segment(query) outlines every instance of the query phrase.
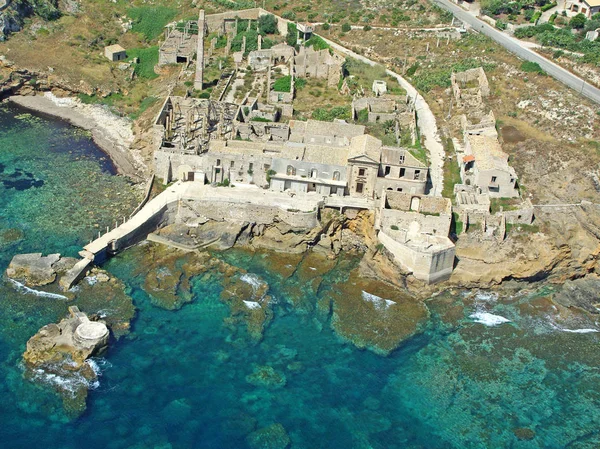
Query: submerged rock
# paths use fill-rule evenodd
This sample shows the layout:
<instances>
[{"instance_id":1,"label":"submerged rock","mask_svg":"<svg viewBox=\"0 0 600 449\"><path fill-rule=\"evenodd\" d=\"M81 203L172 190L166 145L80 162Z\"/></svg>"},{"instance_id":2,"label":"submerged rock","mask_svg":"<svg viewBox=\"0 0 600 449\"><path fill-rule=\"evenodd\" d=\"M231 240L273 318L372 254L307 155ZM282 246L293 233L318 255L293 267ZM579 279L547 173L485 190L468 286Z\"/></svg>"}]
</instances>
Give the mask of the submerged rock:
<instances>
[{"instance_id":1,"label":"submerged rock","mask_svg":"<svg viewBox=\"0 0 600 449\"><path fill-rule=\"evenodd\" d=\"M226 276L223 283L223 290L221 294L221 300L230 306L231 316L225 323L231 325L233 331L240 324L245 324L248 333L251 339L259 342L262 338L264 330L273 318L273 313L271 307L272 297L267 295L269 288L268 284L255 274L249 273L244 273L234 276Z\"/></svg>"},{"instance_id":2,"label":"submerged rock","mask_svg":"<svg viewBox=\"0 0 600 449\"><path fill-rule=\"evenodd\" d=\"M0 248L8 246L16 243L24 239L24 234L22 230L15 228L4 229L4 230L0 231Z\"/></svg>"},{"instance_id":3,"label":"submerged rock","mask_svg":"<svg viewBox=\"0 0 600 449\"><path fill-rule=\"evenodd\" d=\"M290 444L290 440L284 427L280 424L276 423L253 432L247 438L248 445L253 449L286 449Z\"/></svg>"},{"instance_id":4,"label":"submerged rock","mask_svg":"<svg viewBox=\"0 0 600 449\"><path fill-rule=\"evenodd\" d=\"M70 316L62 320L57 324L52 323L41 328L27 343L27 348L23 356L27 370L26 374L30 379L50 383L61 396L67 414L72 417L78 416L84 411L88 388L96 381L97 373L92 363L88 361L91 357L103 353L107 348L109 336L109 330L103 322L89 320L87 316L76 307L69 307Z\"/></svg>"},{"instance_id":5,"label":"submerged rock","mask_svg":"<svg viewBox=\"0 0 600 449\"><path fill-rule=\"evenodd\" d=\"M405 293L381 281L361 278L356 269L351 272L348 280L335 284L332 289L333 305L332 328L342 337L350 341L359 348L366 348L382 355L387 355L396 348L404 341L416 334L429 317L429 312L424 303Z\"/></svg>"},{"instance_id":6,"label":"submerged rock","mask_svg":"<svg viewBox=\"0 0 600 449\"><path fill-rule=\"evenodd\" d=\"M246 381L256 386L260 386L270 388L280 388L286 385L286 378L284 374L276 371L270 366L257 366L254 370L252 374L246 376Z\"/></svg>"},{"instance_id":7,"label":"submerged rock","mask_svg":"<svg viewBox=\"0 0 600 449\"><path fill-rule=\"evenodd\" d=\"M532 430L528 428L515 428L513 431L514 435L520 440L527 440L525 441L531 440L536 437L535 436L535 432Z\"/></svg>"}]
</instances>

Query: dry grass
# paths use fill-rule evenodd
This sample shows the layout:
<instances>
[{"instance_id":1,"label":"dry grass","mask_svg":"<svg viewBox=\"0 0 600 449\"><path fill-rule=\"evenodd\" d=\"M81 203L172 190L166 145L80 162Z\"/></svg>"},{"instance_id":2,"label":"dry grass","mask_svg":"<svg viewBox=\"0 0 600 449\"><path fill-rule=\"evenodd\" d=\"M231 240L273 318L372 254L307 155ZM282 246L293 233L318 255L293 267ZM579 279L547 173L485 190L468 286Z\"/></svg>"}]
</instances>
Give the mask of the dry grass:
<instances>
[{"instance_id":1,"label":"dry grass","mask_svg":"<svg viewBox=\"0 0 600 449\"><path fill-rule=\"evenodd\" d=\"M304 87L296 90L296 96L294 100L294 109L302 113L309 113L318 108L328 108L340 106L350 105L352 101L351 97L342 95L338 92L337 87L327 87L327 80L323 79L308 78Z\"/></svg>"}]
</instances>

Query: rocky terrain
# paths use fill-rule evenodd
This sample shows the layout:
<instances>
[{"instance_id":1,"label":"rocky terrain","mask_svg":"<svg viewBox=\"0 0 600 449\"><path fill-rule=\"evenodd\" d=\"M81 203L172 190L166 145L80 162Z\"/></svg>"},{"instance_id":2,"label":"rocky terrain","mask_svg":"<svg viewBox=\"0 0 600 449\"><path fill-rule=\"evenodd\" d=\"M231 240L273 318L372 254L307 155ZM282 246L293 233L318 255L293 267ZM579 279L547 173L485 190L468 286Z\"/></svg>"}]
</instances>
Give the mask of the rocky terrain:
<instances>
[{"instance_id":1,"label":"rocky terrain","mask_svg":"<svg viewBox=\"0 0 600 449\"><path fill-rule=\"evenodd\" d=\"M44 297L55 304L64 304L64 309L69 311L69 316L58 322L45 325L28 341L24 357L26 378L51 388L62 398L66 414L73 419L85 411L88 390L97 386L99 369L92 357L102 355L106 350L109 340L109 331L113 338L118 339L128 333L135 311L132 300L125 292L125 285L102 269L93 268L77 287L65 292L60 287L59 280L78 260L56 254L45 256L36 253L15 256L5 273L16 288L27 294Z\"/></svg>"},{"instance_id":2,"label":"rocky terrain","mask_svg":"<svg viewBox=\"0 0 600 449\"><path fill-rule=\"evenodd\" d=\"M70 307L70 316L56 324L52 323L42 327L27 343L27 348L23 356L27 370L26 377L51 383L63 399L65 410L69 416L74 417L79 416L85 409L88 389L94 386L97 381L98 370L95 364L90 358L96 355L101 355L106 349L108 344L109 332L105 324L99 321L89 321L86 315L79 311L78 307Z\"/></svg>"}]
</instances>

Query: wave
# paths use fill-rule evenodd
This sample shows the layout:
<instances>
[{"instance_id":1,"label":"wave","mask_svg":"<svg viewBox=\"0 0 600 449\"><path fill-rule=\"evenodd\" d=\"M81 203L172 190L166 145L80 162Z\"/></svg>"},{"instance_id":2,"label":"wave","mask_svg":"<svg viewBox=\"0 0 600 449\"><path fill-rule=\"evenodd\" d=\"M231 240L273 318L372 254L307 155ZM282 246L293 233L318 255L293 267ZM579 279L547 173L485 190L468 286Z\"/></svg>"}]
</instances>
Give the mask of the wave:
<instances>
[{"instance_id":1,"label":"wave","mask_svg":"<svg viewBox=\"0 0 600 449\"><path fill-rule=\"evenodd\" d=\"M383 309L383 310L388 308L392 305L396 304L396 302L386 299L380 297L376 295L369 293L365 291L362 291L362 297L365 301L373 303L377 309Z\"/></svg>"},{"instance_id":2,"label":"wave","mask_svg":"<svg viewBox=\"0 0 600 449\"><path fill-rule=\"evenodd\" d=\"M245 273L240 276L240 280L249 284L253 287L254 290L256 290L264 284L264 283L256 274L252 273Z\"/></svg>"},{"instance_id":3,"label":"wave","mask_svg":"<svg viewBox=\"0 0 600 449\"><path fill-rule=\"evenodd\" d=\"M243 300L243 301L245 305L248 309L260 309L261 307L259 303L254 301L249 301Z\"/></svg>"},{"instance_id":4,"label":"wave","mask_svg":"<svg viewBox=\"0 0 600 449\"><path fill-rule=\"evenodd\" d=\"M57 299L68 300L69 298L63 295L42 291L37 290L30 288L19 282L13 279L8 280L15 286L17 291L26 294L31 294L36 296L49 298L53 299Z\"/></svg>"},{"instance_id":5,"label":"wave","mask_svg":"<svg viewBox=\"0 0 600 449\"><path fill-rule=\"evenodd\" d=\"M475 301L480 302L494 302L498 300L498 295L496 292L486 291L478 291L475 295L474 297Z\"/></svg>"},{"instance_id":6,"label":"wave","mask_svg":"<svg viewBox=\"0 0 600 449\"><path fill-rule=\"evenodd\" d=\"M510 320L504 317L486 312L476 312L468 316L474 319L475 322L483 324L487 326L491 327L510 322Z\"/></svg>"},{"instance_id":7,"label":"wave","mask_svg":"<svg viewBox=\"0 0 600 449\"><path fill-rule=\"evenodd\" d=\"M581 334L590 333L595 333L600 332L600 330L588 328L579 329L575 329L557 328L560 330L564 332L575 333Z\"/></svg>"}]
</instances>

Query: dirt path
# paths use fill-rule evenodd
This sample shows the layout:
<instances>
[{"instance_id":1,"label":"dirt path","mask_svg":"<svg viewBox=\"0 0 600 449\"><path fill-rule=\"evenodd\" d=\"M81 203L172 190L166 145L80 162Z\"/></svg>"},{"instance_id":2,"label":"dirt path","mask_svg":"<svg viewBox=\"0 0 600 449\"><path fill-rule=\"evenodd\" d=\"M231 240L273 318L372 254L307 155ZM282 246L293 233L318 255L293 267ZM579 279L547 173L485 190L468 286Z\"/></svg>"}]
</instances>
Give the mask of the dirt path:
<instances>
[{"instance_id":1,"label":"dirt path","mask_svg":"<svg viewBox=\"0 0 600 449\"><path fill-rule=\"evenodd\" d=\"M426 101L411 84L398 74L390 70L385 69L387 74L397 79L401 87L405 89L410 97L415 99L415 107L418 117L417 122L421 136L424 138L424 144L429 153L430 169L430 174L432 185L431 190L429 194L433 196L441 196L443 188L443 167L445 156L445 151L438 132L437 123L435 117ZM327 39L323 38L335 50L352 57L372 66L379 64L338 44Z\"/></svg>"}]
</instances>

